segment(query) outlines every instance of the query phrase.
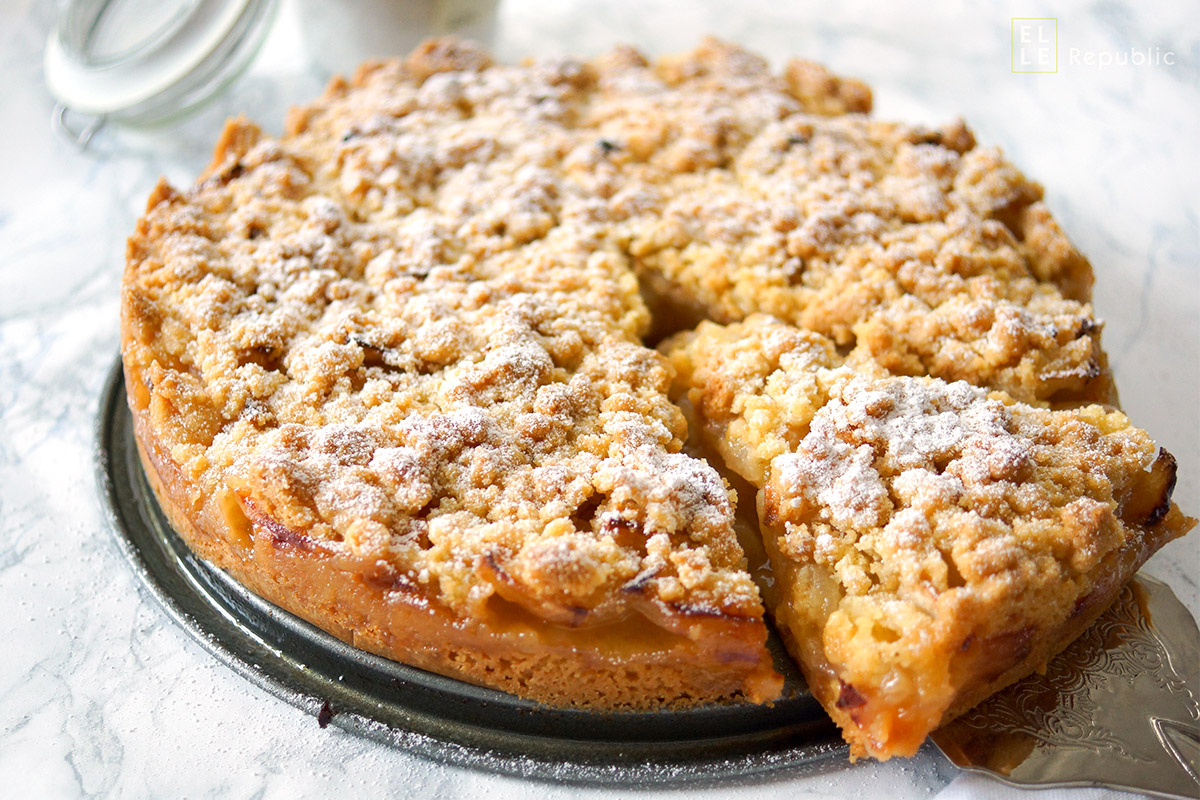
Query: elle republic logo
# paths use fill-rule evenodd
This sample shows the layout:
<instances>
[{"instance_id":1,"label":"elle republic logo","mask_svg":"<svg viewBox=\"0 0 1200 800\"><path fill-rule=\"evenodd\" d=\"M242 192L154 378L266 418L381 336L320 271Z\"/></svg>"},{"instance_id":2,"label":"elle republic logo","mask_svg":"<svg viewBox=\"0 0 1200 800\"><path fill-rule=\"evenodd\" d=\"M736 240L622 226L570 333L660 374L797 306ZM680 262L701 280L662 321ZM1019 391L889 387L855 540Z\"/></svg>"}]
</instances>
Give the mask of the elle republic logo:
<instances>
[{"instance_id":1,"label":"elle republic logo","mask_svg":"<svg viewBox=\"0 0 1200 800\"><path fill-rule=\"evenodd\" d=\"M1058 20L1054 18L1012 18L1012 43L1011 68L1013 73L1057 73L1059 69L1059 41ZM1176 51L1155 47L1131 47L1119 50L1105 49L1086 50L1076 47L1067 48L1066 65L1100 70L1116 67L1151 67L1172 66L1177 63Z\"/></svg>"}]
</instances>

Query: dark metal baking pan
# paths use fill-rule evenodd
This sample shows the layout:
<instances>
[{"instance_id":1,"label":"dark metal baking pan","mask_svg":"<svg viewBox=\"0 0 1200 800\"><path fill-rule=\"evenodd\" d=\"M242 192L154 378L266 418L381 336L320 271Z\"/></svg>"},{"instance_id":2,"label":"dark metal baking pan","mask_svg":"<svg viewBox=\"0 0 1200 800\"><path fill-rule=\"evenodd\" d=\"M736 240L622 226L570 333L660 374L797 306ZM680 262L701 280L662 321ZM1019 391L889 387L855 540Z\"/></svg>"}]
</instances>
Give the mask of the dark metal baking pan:
<instances>
[{"instance_id":1,"label":"dark metal baking pan","mask_svg":"<svg viewBox=\"0 0 1200 800\"><path fill-rule=\"evenodd\" d=\"M313 726L329 724L438 761L545 780L630 785L714 781L766 772L804 769L827 757L846 758L846 746L772 636L778 666L787 678L783 699L770 706L728 704L678 711L605 713L557 709L434 674L360 651L254 595L223 573L193 555L170 527L148 485L137 454L119 359L105 384L97 421L96 474L117 541L138 577L164 610L219 660L255 684L316 717Z\"/></svg>"}]
</instances>

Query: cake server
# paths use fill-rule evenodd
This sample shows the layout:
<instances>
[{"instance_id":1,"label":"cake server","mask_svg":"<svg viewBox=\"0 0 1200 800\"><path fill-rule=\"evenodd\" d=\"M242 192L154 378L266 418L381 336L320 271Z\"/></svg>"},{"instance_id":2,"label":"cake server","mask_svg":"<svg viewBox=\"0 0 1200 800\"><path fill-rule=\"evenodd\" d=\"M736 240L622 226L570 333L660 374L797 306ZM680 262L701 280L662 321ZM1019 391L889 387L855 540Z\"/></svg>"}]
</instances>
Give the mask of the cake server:
<instances>
[{"instance_id":1,"label":"cake server","mask_svg":"<svg viewBox=\"0 0 1200 800\"><path fill-rule=\"evenodd\" d=\"M1044 675L1034 674L997 694L934 733L932 739L948 758L965 770L985 773L1009 784L1031 786L1097 786L1175 798L1200 798L1200 631L1188 610L1162 582L1139 574L1125 588L1111 607L1069 648L1052 661Z\"/></svg>"}]
</instances>

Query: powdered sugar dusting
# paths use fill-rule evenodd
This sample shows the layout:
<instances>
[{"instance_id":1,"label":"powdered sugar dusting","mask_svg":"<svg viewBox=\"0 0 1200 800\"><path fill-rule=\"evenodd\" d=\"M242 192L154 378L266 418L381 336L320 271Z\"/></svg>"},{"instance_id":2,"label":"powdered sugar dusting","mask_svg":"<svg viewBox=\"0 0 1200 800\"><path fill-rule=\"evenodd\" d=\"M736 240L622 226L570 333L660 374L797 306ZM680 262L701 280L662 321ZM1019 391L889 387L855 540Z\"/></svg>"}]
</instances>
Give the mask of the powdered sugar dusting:
<instances>
[{"instance_id":1,"label":"powdered sugar dusting","mask_svg":"<svg viewBox=\"0 0 1200 800\"><path fill-rule=\"evenodd\" d=\"M931 492L945 497L940 472L949 471L955 479L969 483L1014 476L1031 452L1028 443L1013 435L1008 411L1002 403L989 399L984 391L962 382L948 383L926 379L897 378L877 383L858 378L843 385L815 415L808 432L796 452L781 456L773 463L781 484L803 502L805 507L838 528L865 531L884 525L892 510L892 482L898 495L914 498Z\"/></svg>"}]
</instances>

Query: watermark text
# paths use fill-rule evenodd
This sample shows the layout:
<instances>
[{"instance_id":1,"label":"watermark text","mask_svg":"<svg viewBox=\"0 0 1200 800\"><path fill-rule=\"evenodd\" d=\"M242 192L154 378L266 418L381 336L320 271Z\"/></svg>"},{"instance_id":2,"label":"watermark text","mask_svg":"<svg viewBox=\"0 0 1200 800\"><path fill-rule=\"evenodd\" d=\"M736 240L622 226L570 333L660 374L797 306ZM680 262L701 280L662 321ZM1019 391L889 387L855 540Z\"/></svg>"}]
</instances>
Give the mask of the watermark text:
<instances>
[{"instance_id":1,"label":"watermark text","mask_svg":"<svg viewBox=\"0 0 1200 800\"><path fill-rule=\"evenodd\" d=\"M1123 50L1083 50L1072 46L1068 51L1068 65L1090 67L1100 70L1118 66L1122 67L1129 66L1139 67L1148 66L1174 66L1177 62L1176 52L1169 50L1164 50L1158 47L1134 48Z\"/></svg>"},{"instance_id":2,"label":"watermark text","mask_svg":"<svg viewBox=\"0 0 1200 800\"><path fill-rule=\"evenodd\" d=\"M1060 70L1058 18L1025 18L1013 17L1011 21L1011 68L1013 73L1055 73ZM1168 67L1177 65L1179 58L1175 51L1156 46L1116 49L1088 49L1077 47L1066 47L1066 66L1101 70L1119 67Z\"/></svg>"}]
</instances>

